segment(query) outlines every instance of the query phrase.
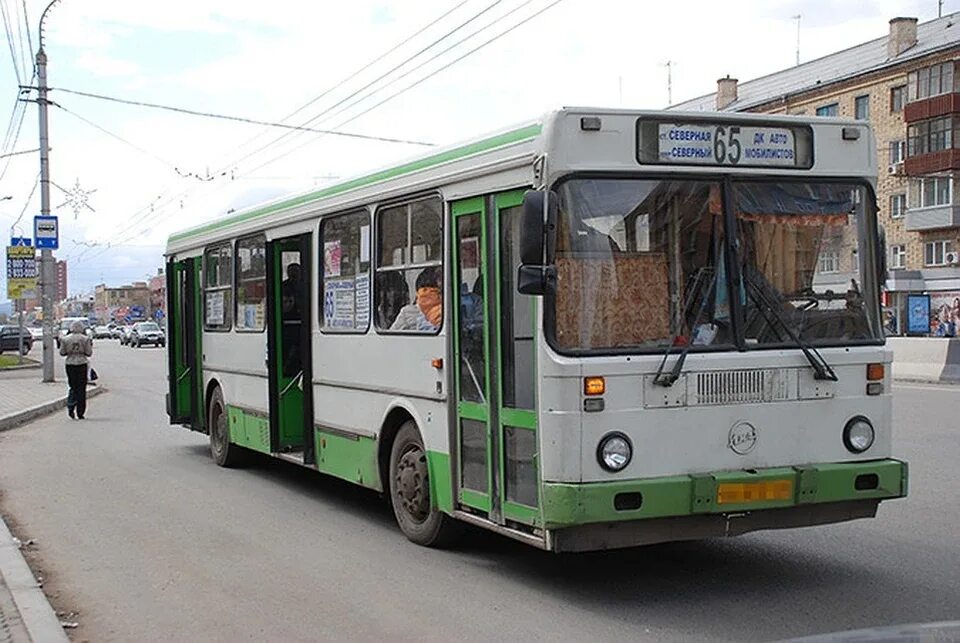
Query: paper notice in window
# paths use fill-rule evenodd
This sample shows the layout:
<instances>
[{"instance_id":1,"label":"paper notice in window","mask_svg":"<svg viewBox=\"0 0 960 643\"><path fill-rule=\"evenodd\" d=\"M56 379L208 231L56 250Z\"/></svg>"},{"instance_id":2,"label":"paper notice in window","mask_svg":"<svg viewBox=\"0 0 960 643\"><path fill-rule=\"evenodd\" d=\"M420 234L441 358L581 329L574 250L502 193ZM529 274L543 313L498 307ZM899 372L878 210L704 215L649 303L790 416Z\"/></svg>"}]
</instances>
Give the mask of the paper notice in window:
<instances>
[{"instance_id":1,"label":"paper notice in window","mask_svg":"<svg viewBox=\"0 0 960 643\"><path fill-rule=\"evenodd\" d=\"M360 242L359 259L360 263L366 263L370 261L370 225L365 225L360 227Z\"/></svg>"},{"instance_id":2,"label":"paper notice in window","mask_svg":"<svg viewBox=\"0 0 960 643\"><path fill-rule=\"evenodd\" d=\"M339 277L341 273L341 268L342 250L340 240L338 240L324 242L324 275L327 277Z\"/></svg>"},{"instance_id":3,"label":"paper notice in window","mask_svg":"<svg viewBox=\"0 0 960 643\"><path fill-rule=\"evenodd\" d=\"M224 324L224 291L215 291L206 293L206 324L209 326L219 326Z\"/></svg>"},{"instance_id":4,"label":"paper notice in window","mask_svg":"<svg viewBox=\"0 0 960 643\"><path fill-rule=\"evenodd\" d=\"M353 278L331 280L325 281L324 306L324 319L326 327L341 329L353 329L355 321L355 287Z\"/></svg>"},{"instance_id":5,"label":"paper notice in window","mask_svg":"<svg viewBox=\"0 0 960 643\"><path fill-rule=\"evenodd\" d=\"M364 329L368 326L370 310L370 279L369 274L358 275L355 281L356 287L356 300L355 307L356 320L355 327L358 329Z\"/></svg>"}]
</instances>

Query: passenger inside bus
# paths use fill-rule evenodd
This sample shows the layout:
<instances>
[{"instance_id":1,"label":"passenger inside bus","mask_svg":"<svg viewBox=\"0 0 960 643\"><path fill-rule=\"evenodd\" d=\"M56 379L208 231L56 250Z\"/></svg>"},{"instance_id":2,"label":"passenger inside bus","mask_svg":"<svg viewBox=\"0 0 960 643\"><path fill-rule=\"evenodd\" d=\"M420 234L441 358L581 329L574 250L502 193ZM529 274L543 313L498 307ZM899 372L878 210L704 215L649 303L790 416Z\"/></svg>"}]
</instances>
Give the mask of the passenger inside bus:
<instances>
[{"instance_id":1,"label":"passenger inside bus","mask_svg":"<svg viewBox=\"0 0 960 643\"><path fill-rule=\"evenodd\" d=\"M386 271L378 274L376 294L377 302L377 328L390 328L403 308L410 304L409 289L403 271Z\"/></svg>"},{"instance_id":2,"label":"passenger inside bus","mask_svg":"<svg viewBox=\"0 0 960 643\"><path fill-rule=\"evenodd\" d=\"M442 280L440 267L429 267L421 271L416 280L416 299L414 303L403 306L390 328L391 330L433 332L439 328L442 320Z\"/></svg>"}]
</instances>

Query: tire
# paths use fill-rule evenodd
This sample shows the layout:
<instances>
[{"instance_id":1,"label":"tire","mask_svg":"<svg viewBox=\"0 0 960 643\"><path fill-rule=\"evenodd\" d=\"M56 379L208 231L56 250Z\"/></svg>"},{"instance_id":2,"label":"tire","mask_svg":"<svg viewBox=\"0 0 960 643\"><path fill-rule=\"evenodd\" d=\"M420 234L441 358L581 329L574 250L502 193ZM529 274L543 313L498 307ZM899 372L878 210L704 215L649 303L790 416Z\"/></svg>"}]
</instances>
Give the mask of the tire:
<instances>
[{"instance_id":1,"label":"tire","mask_svg":"<svg viewBox=\"0 0 960 643\"><path fill-rule=\"evenodd\" d=\"M32 347L33 346L29 345L23 344L25 345L21 345L20 354L23 355L27 355L30 351Z\"/></svg>"},{"instance_id":2,"label":"tire","mask_svg":"<svg viewBox=\"0 0 960 643\"><path fill-rule=\"evenodd\" d=\"M453 543L462 531L462 525L435 507L430 496L430 487L426 454L422 438L415 424L411 419L402 425L395 438L391 448L389 474L389 492L391 504L400 529L409 540L420 545L430 547L445 547Z\"/></svg>"},{"instance_id":3,"label":"tire","mask_svg":"<svg viewBox=\"0 0 960 643\"><path fill-rule=\"evenodd\" d=\"M227 412L221 391L218 386L212 393L207 413L211 453L213 459L218 466L230 468L241 466L246 463L248 454L245 450L229 441L229 432Z\"/></svg>"}]
</instances>

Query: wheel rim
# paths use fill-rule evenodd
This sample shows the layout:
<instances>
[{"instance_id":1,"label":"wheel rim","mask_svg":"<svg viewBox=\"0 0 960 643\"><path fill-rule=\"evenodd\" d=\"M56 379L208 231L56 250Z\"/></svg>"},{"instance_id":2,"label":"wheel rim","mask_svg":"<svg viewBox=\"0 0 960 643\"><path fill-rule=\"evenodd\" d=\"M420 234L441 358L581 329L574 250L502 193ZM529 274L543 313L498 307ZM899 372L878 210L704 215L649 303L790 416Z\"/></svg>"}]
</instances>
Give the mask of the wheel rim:
<instances>
[{"instance_id":1,"label":"wheel rim","mask_svg":"<svg viewBox=\"0 0 960 643\"><path fill-rule=\"evenodd\" d=\"M226 419L219 404L215 404L213 408L213 417L211 423L211 429L213 433L213 445L215 453L219 456L223 451L225 447Z\"/></svg>"},{"instance_id":2,"label":"wheel rim","mask_svg":"<svg viewBox=\"0 0 960 643\"><path fill-rule=\"evenodd\" d=\"M430 503L428 484L428 473L425 454L418 446L411 445L403 453L398 460L395 477L395 489L394 493L397 503L408 517L415 522L422 523L429 517Z\"/></svg>"}]
</instances>

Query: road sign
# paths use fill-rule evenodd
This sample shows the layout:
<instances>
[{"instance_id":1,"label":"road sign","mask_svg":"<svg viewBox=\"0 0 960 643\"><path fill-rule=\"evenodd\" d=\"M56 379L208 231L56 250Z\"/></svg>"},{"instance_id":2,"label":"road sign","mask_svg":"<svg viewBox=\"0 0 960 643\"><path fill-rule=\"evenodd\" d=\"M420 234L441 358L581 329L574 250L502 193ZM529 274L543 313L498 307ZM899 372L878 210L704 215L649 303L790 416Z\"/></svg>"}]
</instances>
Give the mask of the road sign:
<instances>
[{"instance_id":1,"label":"road sign","mask_svg":"<svg viewBox=\"0 0 960 643\"><path fill-rule=\"evenodd\" d=\"M7 298L12 299L19 299L24 297L27 292L35 290L37 286L37 277L36 254L34 248L27 246L8 246L7 251Z\"/></svg>"},{"instance_id":2,"label":"road sign","mask_svg":"<svg viewBox=\"0 0 960 643\"><path fill-rule=\"evenodd\" d=\"M32 246L32 239L25 237L11 237L10 246L24 246L28 247Z\"/></svg>"},{"instance_id":3,"label":"road sign","mask_svg":"<svg viewBox=\"0 0 960 643\"><path fill-rule=\"evenodd\" d=\"M58 249L59 245L58 230L58 218L55 216L34 216L34 236L36 240L36 247L42 249Z\"/></svg>"}]
</instances>

